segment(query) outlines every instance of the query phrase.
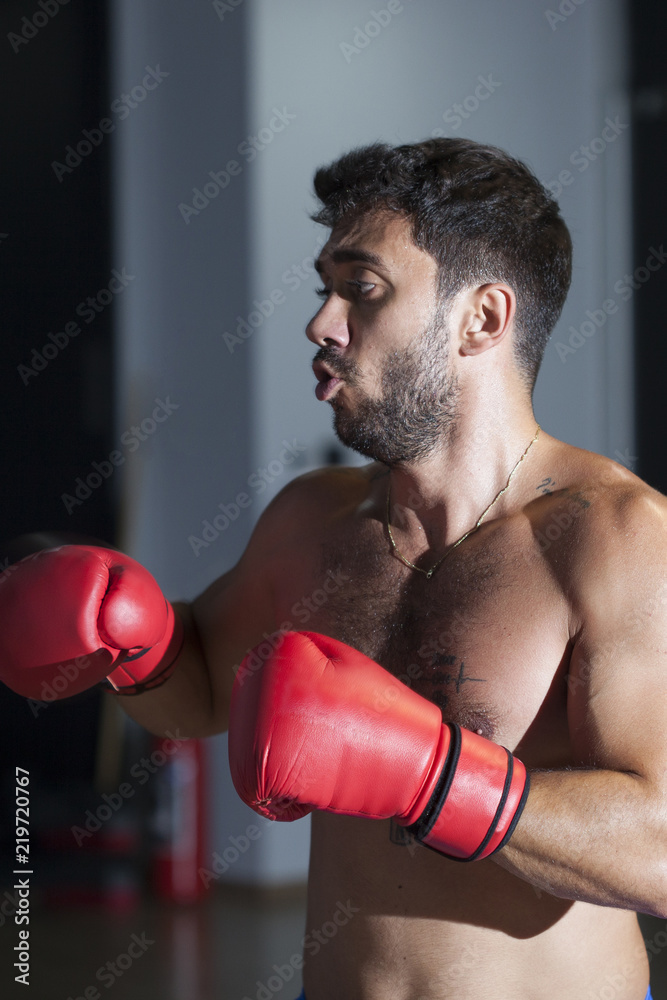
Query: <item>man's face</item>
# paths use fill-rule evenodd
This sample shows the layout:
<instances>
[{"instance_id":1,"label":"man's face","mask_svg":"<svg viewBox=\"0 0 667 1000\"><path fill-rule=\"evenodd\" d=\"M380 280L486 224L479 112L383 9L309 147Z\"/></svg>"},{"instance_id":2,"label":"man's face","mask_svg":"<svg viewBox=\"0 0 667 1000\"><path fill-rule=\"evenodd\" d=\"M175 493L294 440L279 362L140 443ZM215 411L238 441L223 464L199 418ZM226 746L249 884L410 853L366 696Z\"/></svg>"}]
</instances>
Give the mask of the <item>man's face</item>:
<instances>
[{"instance_id":1,"label":"man's face","mask_svg":"<svg viewBox=\"0 0 667 1000\"><path fill-rule=\"evenodd\" d=\"M422 458L431 452L453 428L456 412L457 384L449 363L445 309L437 296L438 267L434 259L413 244L409 222L402 216L378 214L364 217L351 228L335 229L321 254L318 269L322 278L324 303L307 328L307 336L320 347L312 364L318 380L317 397L332 404L336 434L345 445L390 466Z\"/></svg>"}]
</instances>

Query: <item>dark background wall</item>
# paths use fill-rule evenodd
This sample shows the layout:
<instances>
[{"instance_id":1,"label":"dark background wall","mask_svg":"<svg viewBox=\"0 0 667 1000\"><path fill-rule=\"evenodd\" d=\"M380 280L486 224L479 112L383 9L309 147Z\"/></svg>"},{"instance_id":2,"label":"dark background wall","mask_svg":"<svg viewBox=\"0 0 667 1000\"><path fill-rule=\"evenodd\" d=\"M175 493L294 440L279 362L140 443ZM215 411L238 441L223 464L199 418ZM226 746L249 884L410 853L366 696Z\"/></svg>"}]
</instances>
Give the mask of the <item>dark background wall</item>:
<instances>
[{"instance_id":1,"label":"dark background wall","mask_svg":"<svg viewBox=\"0 0 667 1000\"><path fill-rule=\"evenodd\" d=\"M92 473L91 461L108 454L112 437L114 388L112 326L113 305L104 305L111 273L110 147L106 135L97 147L85 139L82 129L94 129L108 106L108 40L106 4L57 6L52 16L17 2L4 2L0 8L1 80L0 124L3 152L0 162L0 360L0 450L2 466L0 505L0 561L4 570L10 558L9 539L37 529L54 529L91 535L114 542L115 510L109 482L100 476L100 485L82 503L63 503L63 493L75 497L76 478ZM37 724L25 703L0 684L0 771L20 760L50 781L62 773L90 778L100 697L94 692L79 700L53 707ZM66 149L81 144L82 157Z\"/></svg>"},{"instance_id":2,"label":"dark background wall","mask_svg":"<svg viewBox=\"0 0 667 1000\"><path fill-rule=\"evenodd\" d=\"M106 3L66 5L52 16L14 0L7 0L0 7L0 36L3 46L0 62L2 156L0 160L1 215L0 220L0 292L1 310L0 369L2 484L0 538L6 539L38 527L80 531L113 540L115 515L110 485L106 480L82 503L67 507L61 495L74 493L77 478L92 473L91 462L108 454L111 446L113 399L112 305L104 306L96 296L110 284L112 263L111 252L110 143L107 134L96 148L84 138L83 129L93 130L108 111L108 40ZM79 160L65 148L82 142L90 152ZM48 19L42 28L23 21L27 13ZM70 338L65 330L68 324L81 332ZM95 298L95 309L85 304L88 297ZM53 162L63 163L63 170L54 171Z\"/></svg>"},{"instance_id":3,"label":"dark background wall","mask_svg":"<svg viewBox=\"0 0 667 1000\"><path fill-rule=\"evenodd\" d=\"M667 187L665 183L665 165L667 161L667 8L664 4L641 0L628 5L631 27L631 81L633 105L633 180L634 256L638 266L642 266L653 248L667 247ZM667 283L664 270L648 276L644 272L637 277L641 290L635 296L635 334L638 470L640 475L662 492L667 492L667 447L665 443L665 429L667 425L667 338L664 306Z\"/></svg>"}]
</instances>

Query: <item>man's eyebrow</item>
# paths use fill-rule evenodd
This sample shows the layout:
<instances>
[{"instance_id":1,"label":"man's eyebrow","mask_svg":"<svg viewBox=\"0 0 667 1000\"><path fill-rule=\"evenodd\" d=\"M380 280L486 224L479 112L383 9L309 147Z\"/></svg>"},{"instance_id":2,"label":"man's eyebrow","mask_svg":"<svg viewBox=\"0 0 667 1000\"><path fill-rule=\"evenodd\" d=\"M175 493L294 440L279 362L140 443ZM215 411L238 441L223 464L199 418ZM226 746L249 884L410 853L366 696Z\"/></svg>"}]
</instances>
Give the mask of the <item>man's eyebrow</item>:
<instances>
[{"instance_id":1,"label":"man's eyebrow","mask_svg":"<svg viewBox=\"0 0 667 1000\"><path fill-rule=\"evenodd\" d=\"M359 248L350 247L348 248L337 248L326 254L326 258L335 264L354 262L362 262L367 263L373 266L386 269L386 266L379 255L370 251ZM324 268L322 256L315 263L316 270L321 274Z\"/></svg>"}]
</instances>

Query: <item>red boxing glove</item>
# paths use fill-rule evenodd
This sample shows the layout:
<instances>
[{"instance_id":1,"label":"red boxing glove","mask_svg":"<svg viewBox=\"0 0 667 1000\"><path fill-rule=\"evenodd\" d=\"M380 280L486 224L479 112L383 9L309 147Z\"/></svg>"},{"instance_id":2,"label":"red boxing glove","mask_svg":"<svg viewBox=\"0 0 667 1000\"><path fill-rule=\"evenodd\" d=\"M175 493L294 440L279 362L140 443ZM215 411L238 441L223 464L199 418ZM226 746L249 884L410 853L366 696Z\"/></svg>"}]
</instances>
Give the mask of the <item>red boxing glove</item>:
<instances>
[{"instance_id":1,"label":"red boxing glove","mask_svg":"<svg viewBox=\"0 0 667 1000\"><path fill-rule=\"evenodd\" d=\"M277 820L295 820L314 809L379 819L394 817L424 844L457 861L486 858L506 844L523 809L530 784L524 765L504 748L454 724L443 724L440 710L360 652L336 640L313 633L286 633L278 646L258 669L257 652L245 658L236 676L230 708L229 751L232 778L239 796L258 813Z\"/></svg>"},{"instance_id":2,"label":"red boxing glove","mask_svg":"<svg viewBox=\"0 0 667 1000\"><path fill-rule=\"evenodd\" d=\"M39 700L73 696L106 678L110 686L120 694L134 694L158 685L169 675L182 644L182 625L151 574L133 559L115 550L85 545L65 545L35 553L9 567L0 577L0 680L21 695Z\"/></svg>"}]
</instances>

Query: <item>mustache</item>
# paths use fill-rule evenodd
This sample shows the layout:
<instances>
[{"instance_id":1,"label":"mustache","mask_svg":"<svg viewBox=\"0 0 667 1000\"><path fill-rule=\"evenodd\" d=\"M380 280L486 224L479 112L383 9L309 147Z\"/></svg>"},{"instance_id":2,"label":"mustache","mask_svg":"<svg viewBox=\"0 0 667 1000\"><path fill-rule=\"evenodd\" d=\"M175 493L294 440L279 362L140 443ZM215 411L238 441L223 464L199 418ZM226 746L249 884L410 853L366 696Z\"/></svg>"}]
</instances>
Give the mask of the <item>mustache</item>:
<instances>
[{"instance_id":1,"label":"mustache","mask_svg":"<svg viewBox=\"0 0 667 1000\"><path fill-rule=\"evenodd\" d=\"M337 377L345 379L349 384L354 385L361 374L359 366L351 359L341 355L337 349L332 347L323 346L317 352L313 359L313 363L318 362L325 364L330 371Z\"/></svg>"}]
</instances>

